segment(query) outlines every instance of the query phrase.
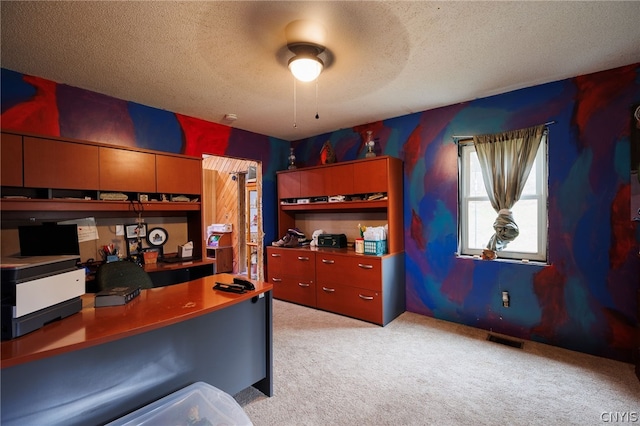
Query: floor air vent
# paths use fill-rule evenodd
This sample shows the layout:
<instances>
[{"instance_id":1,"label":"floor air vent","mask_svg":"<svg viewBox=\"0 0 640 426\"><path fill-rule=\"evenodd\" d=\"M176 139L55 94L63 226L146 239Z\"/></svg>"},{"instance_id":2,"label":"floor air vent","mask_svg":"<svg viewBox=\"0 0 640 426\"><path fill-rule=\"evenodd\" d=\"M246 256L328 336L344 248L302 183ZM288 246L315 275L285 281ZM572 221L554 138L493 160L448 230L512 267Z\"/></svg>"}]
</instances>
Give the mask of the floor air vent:
<instances>
[{"instance_id":1,"label":"floor air vent","mask_svg":"<svg viewBox=\"0 0 640 426\"><path fill-rule=\"evenodd\" d=\"M497 343L516 348L521 349L523 348L523 342L513 340L489 334L487 338L487 340Z\"/></svg>"}]
</instances>

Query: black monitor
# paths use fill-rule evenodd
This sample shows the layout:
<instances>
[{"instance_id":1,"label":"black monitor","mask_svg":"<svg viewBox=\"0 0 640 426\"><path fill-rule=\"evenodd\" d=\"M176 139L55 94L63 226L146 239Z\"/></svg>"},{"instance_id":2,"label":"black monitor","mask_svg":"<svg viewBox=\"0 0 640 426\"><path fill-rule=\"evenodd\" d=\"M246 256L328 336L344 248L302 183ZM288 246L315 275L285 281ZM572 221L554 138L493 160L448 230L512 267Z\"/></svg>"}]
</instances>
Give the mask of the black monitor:
<instances>
[{"instance_id":1,"label":"black monitor","mask_svg":"<svg viewBox=\"0 0 640 426\"><path fill-rule=\"evenodd\" d=\"M62 225L46 223L42 225L26 226L18 226L19 234L20 256L40 256L63 255L80 255L77 227L75 224Z\"/></svg>"}]
</instances>

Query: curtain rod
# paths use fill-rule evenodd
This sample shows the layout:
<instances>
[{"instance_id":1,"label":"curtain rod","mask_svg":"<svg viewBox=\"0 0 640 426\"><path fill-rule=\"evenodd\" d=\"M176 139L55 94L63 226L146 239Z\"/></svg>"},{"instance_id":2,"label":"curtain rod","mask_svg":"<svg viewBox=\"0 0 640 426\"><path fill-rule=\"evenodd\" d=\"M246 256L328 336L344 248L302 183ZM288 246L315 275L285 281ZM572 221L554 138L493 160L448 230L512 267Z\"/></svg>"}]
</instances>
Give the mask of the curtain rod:
<instances>
[{"instance_id":1,"label":"curtain rod","mask_svg":"<svg viewBox=\"0 0 640 426\"><path fill-rule=\"evenodd\" d=\"M474 136L452 136L452 139L458 140L463 139L473 139ZM557 123L553 120L542 124L546 126Z\"/></svg>"}]
</instances>

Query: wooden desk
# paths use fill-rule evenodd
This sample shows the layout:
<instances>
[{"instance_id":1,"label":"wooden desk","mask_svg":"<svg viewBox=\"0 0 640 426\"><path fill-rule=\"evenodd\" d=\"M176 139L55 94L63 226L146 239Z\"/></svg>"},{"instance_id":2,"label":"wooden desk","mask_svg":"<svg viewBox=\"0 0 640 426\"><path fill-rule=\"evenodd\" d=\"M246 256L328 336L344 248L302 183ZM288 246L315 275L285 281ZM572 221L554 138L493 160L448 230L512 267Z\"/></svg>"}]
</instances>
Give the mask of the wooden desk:
<instances>
[{"instance_id":1,"label":"wooden desk","mask_svg":"<svg viewBox=\"0 0 640 426\"><path fill-rule=\"evenodd\" d=\"M176 285L144 290L138 298L124 306L93 308L93 295L83 295L83 311L13 340L1 342L1 421L2 425L17 424L101 424L118 418L196 381L204 381L230 394L234 394L252 385L268 396L272 396L272 284L255 282L256 290L240 295L212 290L216 281L231 282L232 274L219 274Z\"/></svg>"}]
</instances>

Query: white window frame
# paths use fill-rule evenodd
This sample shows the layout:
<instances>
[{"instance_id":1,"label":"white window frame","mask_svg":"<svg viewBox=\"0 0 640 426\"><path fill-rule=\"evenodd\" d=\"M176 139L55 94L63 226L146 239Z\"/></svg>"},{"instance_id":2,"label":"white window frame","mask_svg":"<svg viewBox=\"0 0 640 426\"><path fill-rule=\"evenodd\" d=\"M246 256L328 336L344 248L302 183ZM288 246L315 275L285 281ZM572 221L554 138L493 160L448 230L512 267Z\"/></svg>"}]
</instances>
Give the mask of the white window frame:
<instances>
[{"instance_id":1,"label":"white window frame","mask_svg":"<svg viewBox=\"0 0 640 426\"><path fill-rule=\"evenodd\" d=\"M530 175L536 173L536 194L523 194L519 200L537 199L537 207L538 251L534 253L511 251L508 246L505 250L498 252L498 259L521 260L525 259L542 262L546 262L548 250L547 244L548 234L548 171L547 138L544 138L536 155L535 167L531 170ZM470 186L469 173L464 172L470 170L470 156L475 153L475 147L471 141L464 143L459 141L458 190L459 198L458 207L459 211L458 230L458 253L463 256L478 256L482 255L482 248L469 248L468 209L469 202L476 201L489 201L488 196L469 196Z\"/></svg>"}]
</instances>

